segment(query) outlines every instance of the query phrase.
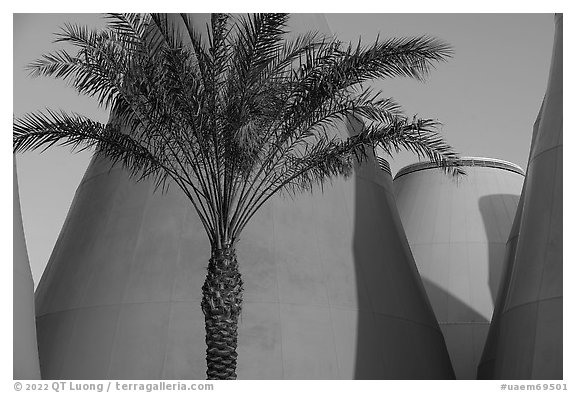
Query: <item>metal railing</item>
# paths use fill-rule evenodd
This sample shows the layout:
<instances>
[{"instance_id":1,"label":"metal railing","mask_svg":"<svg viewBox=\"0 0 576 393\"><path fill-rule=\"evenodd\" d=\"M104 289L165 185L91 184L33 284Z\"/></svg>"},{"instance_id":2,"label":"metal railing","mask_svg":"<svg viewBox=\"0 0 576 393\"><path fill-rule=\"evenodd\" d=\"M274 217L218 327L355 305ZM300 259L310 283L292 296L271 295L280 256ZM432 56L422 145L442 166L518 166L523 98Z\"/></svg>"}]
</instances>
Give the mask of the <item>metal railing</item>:
<instances>
[{"instance_id":1,"label":"metal railing","mask_svg":"<svg viewBox=\"0 0 576 393\"><path fill-rule=\"evenodd\" d=\"M481 157L463 157L458 160L450 161L449 165L455 165L469 167L488 167L501 169L510 171L524 176L525 174L522 168L517 165L507 161L497 159ZM419 162L408 165L400 169L394 178L395 178L414 172L439 167L435 162Z\"/></svg>"}]
</instances>

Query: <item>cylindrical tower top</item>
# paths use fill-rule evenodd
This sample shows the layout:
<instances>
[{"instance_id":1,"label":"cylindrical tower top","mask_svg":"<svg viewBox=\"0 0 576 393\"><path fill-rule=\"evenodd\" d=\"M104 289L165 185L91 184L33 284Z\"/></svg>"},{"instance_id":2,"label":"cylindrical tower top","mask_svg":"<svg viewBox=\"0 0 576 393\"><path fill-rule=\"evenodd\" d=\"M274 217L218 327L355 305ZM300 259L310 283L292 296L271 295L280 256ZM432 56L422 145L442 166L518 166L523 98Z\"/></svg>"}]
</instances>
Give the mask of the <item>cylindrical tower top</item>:
<instances>
[{"instance_id":1,"label":"cylindrical tower top","mask_svg":"<svg viewBox=\"0 0 576 393\"><path fill-rule=\"evenodd\" d=\"M524 179L523 172L518 166L504 161L486 158L464 157L454 163L463 166L468 175L457 182L437 169L436 163L426 162L409 165L399 171L394 182L394 189L398 210L419 272L443 333L457 379L475 379L482 347L488 331L501 275L506 245Z\"/></svg>"},{"instance_id":2,"label":"cylindrical tower top","mask_svg":"<svg viewBox=\"0 0 576 393\"><path fill-rule=\"evenodd\" d=\"M470 167L472 166L477 167L485 167L498 168L514 172L524 176L525 173L521 167L513 163L498 159L482 157L461 157L460 159L451 161L451 164ZM420 162L408 165L400 169L394 178L396 179L406 174L422 170L434 168L438 167L436 163L427 161L428 162Z\"/></svg>"}]
</instances>

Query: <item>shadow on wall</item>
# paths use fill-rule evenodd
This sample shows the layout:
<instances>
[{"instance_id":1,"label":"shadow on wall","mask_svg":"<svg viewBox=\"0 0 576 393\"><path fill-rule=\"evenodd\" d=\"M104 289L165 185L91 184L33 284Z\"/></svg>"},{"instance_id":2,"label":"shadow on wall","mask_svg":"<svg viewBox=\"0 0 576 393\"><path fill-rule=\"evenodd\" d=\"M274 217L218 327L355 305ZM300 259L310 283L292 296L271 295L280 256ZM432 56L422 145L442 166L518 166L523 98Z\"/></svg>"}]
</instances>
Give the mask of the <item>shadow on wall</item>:
<instances>
[{"instance_id":1,"label":"shadow on wall","mask_svg":"<svg viewBox=\"0 0 576 393\"><path fill-rule=\"evenodd\" d=\"M490 321L471 307L436 284L424 278L423 283L429 298L433 305L442 305L435 309L455 373L459 379L471 380L476 379L476 370L488 331Z\"/></svg>"},{"instance_id":2,"label":"shadow on wall","mask_svg":"<svg viewBox=\"0 0 576 393\"><path fill-rule=\"evenodd\" d=\"M357 313L356 350L354 374L354 379L382 379L384 365L380 356L380 342L374 342L374 337L378 337L377 327L370 298L374 294L363 276L371 274L365 270L370 270L369 266L381 258L373 247L379 241L375 238L378 228L375 224L374 216L378 210L372 209L366 199L371 193L370 186L366 187L365 183L359 179L358 168L355 168L354 197L353 247L355 278L356 278L357 304L358 309ZM384 291L377 291L375 295L388 296Z\"/></svg>"},{"instance_id":3,"label":"shadow on wall","mask_svg":"<svg viewBox=\"0 0 576 393\"><path fill-rule=\"evenodd\" d=\"M466 323L480 323L489 324L490 321L483 316L468 305L435 283L423 277L423 283L427 294L432 304L442 305L442 309L435 310L441 327L448 322L448 325L454 321L466 321Z\"/></svg>"},{"instance_id":4,"label":"shadow on wall","mask_svg":"<svg viewBox=\"0 0 576 393\"><path fill-rule=\"evenodd\" d=\"M505 260L505 249L520 196L509 194L494 194L483 196L479 199L479 209L481 213L488 243L489 266L488 281L493 304L496 304L500 281L503 271ZM512 216L506 221L507 225L502 224L504 218L512 213Z\"/></svg>"},{"instance_id":5,"label":"shadow on wall","mask_svg":"<svg viewBox=\"0 0 576 393\"><path fill-rule=\"evenodd\" d=\"M453 379L454 375L445 344L411 254L396 207L391 176L367 164L356 170L355 185L353 250L358 304L358 314L354 379Z\"/></svg>"}]
</instances>

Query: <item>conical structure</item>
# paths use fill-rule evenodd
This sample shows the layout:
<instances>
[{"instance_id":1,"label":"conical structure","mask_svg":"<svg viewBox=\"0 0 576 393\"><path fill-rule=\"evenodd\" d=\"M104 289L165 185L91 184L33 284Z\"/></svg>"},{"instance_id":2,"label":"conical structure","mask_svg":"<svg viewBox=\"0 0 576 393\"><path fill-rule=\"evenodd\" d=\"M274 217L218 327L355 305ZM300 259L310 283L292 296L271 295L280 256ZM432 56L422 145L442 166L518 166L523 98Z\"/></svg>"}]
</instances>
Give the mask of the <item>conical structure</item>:
<instances>
[{"instance_id":1,"label":"conical structure","mask_svg":"<svg viewBox=\"0 0 576 393\"><path fill-rule=\"evenodd\" d=\"M516 254L520 225L520 220L523 208L524 192L523 187L514 220L506 246L504 257L502 259L504 264L498 292L496 299L494 311L491 320L490 326L478 367L477 374L477 379L494 379L494 369L497 347L497 333L498 319L503 307L503 294L507 292L513 265L513 260Z\"/></svg>"},{"instance_id":2,"label":"conical structure","mask_svg":"<svg viewBox=\"0 0 576 393\"><path fill-rule=\"evenodd\" d=\"M505 255L503 261L504 266L497 296L488 334L486 340L477 372L477 379L494 379L494 369L497 347L497 339L499 322L498 321L504 305L504 295L508 290L514 260L516 253L520 227L520 221L524 204L525 189L526 183L524 181L513 224L506 245ZM537 133L539 123L541 114L541 109L533 127L533 131L530 154L531 155Z\"/></svg>"},{"instance_id":3,"label":"conical structure","mask_svg":"<svg viewBox=\"0 0 576 393\"><path fill-rule=\"evenodd\" d=\"M498 311L494 316L490 333L493 338L484 351L483 367L478 371L481 378L508 379L563 379L562 323L563 319L562 200L562 148L563 144L562 131L563 78L562 73L562 14L555 14L555 35L547 91L534 128L530 155L523 192L523 201L516 220L519 226L515 252L510 253L508 272L500 297ZM511 233L511 240L516 233Z\"/></svg>"},{"instance_id":4,"label":"conical structure","mask_svg":"<svg viewBox=\"0 0 576 393\"><path fill-rule=\"evenodd\" d=\"M444 379L454 377L444 341L417 273L395 205L390 174L380 170L373 157L354 176L325 185L323 191L297 196L295 200L277 196L263 207L242 233L236 250L244 282L243 309L239 326L238 377L242 379ZM107 161L93 160L79 188L36 295L41 367L44 379L205 379L204 317L199 304L211 246L191 205L176 188L164 195L153 193L150 182L133 183L120 168L110 170ZM290 21L294 31L328 30L323 16L298 14Z\"/></svg>"},{"instance_id":5,"label":"conical structure","mask_svg":"<svg viewBox=\"0 0 576 393\"><path fill-rule=\"evenodd\" d=\"M478 365L488 330L500 282L507 238L514 218L524 178L521 168L505 161L483 158L461 158L460 163L468 174L457 181L448 177L430 163L413 164L401 169L395 177L394 184L399 213L419 271L444 336L457 379L475 379Z\"/></svg>"},{"instance_id":6,"label":"conical structure","mask_svg":"<svg viewBox=\"0 0 576 393\"><path fill-rule=\"evenodd\" d=\"M30 379L40 379L40 373L35 321L34 302L34 285L28 258L21 215L16 166L16 161L14 156L13 161L13 378L21 380Z\"/></svg>"}]
</instances>

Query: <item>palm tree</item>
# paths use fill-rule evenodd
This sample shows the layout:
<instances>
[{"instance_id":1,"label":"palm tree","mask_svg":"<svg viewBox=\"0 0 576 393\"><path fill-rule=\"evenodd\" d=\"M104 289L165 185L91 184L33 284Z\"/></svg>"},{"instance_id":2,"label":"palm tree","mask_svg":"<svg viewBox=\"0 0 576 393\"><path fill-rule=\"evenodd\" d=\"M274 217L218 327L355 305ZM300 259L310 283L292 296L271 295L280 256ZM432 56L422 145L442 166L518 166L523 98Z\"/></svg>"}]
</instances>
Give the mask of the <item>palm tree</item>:
<instances>
[{"instance_id":1,"label":"palm tree","mask_svg":"<svg viewBox=\"0 0 576 393\"><path fill-rule=\"evenodd\" d=\"M289 40L285 38L288 14L263 14L235 17L213 13L206 38L193 25L189 16L110 14L107 29L92 31L78 25L65 25L56 40L71 43L80 49L75 54L62 50L47 54L29 66L33 76L50 76L66 80L81 94L94 97L112 113L108 124L102 124L83 116L50 110L29 114L14 120L13 148L18 152L60 144L79 149L95 147L95 153L123 166L137 180L153 178L157 190L175 184L183 191L197 212L211 243L211 252L201 305L205 316L207 353L207 375L209 379L235 379L238 317L241 311L243 286L235 251L238 237L257 210L273 195L282 191L294 195L336 176L349 176L355 164L363 161L377 145L390 153L405 149L434 161L448 173L458 175L463 171L448 161L458 157L436 131L438 122L428 119L408 119L394 101L363 85L368 80L400 76L424 79L434 63L446 60L452 54L448 44L429 37L378 40L368 47L345 45L337 40L310 33ZM352 119L363 121L363 128L353 136L341 136L336 131L338 125Z\"/></svg>"}]
</instances>

